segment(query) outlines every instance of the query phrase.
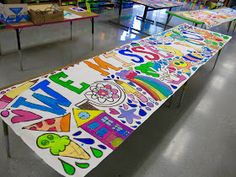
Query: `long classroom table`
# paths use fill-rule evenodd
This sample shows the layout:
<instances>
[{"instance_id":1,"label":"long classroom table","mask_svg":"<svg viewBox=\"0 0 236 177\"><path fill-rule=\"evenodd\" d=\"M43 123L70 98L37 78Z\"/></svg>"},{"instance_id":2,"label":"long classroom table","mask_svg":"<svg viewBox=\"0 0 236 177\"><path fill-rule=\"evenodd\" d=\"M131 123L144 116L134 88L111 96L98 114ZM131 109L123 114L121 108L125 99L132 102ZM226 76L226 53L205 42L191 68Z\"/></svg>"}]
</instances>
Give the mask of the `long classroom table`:
<instances>
[{"instance_id":1,"label":"long classroom table","mask_svg":"<svg viewBox=\"0 0 236 177\"><path fill-rule=\"evenodd\" d=\"M205 9L189 11L174 11L176 12L171 11L167 11L168 15L169 15L166 26L169 22L172 16L174 16L178 18L180 18L193 23L196 25L205 25L207 29L209 29L213 27L218 26L224 23L229 23L228 29L227 32L228 33L230 29L232 24L236 19L236 10L235 10L231 8L224 8L226 7L212 10Z\"/></svg>"},{"instance_id":2,"label":"long classroom table","mask_svg":"<svg viewBox=\"0 0 236 177\"><path fill-rule=\"evenodd\" d=\"M122 46L113 50L75 64L69 65L47 74L4 88L0 92L0 116L4 123L4 134L6 139L7 153L10 158L8 132L8 126L41 158L56 171L65 176L85 176L115 150L160 107L183 86L200 67L204 65L218 53L230 41L231 37L226 35L198 28L187 24L183 24L163 32Z\"/></svg>"},{"instance_id":3,"label":"long classroom table","mask_svg":"<svg viewBox=\"0 0 236 177\"><path fill-rule=\"evenodd\" d=\"M173 0L175 1L163 0L132 0L132 2L145 6L144 12L142 18L141 16L137 16L137 19L141 19L143 22L145 21L149 22L154 23L154 21L150 19L147 19L147 15L148 11L160 10L165 9L169 9L170 12L174 7L180 7L184 5L184 3L180 2ZM116 25L117 24L123 27L123 28L127 28L132 30L137 31L144 34L149 35L141 30L136 29L132 27L121 24L121 21L123 0L120 0L119 3L119 7L118 22L115 22ZM164 25L167 23L164 24L160 22L156 21L156 25L158 24L163 26ZM113 22L114 24L114 21L112 21Z\"/></svg>"},{"instance_id":4,"label":"long classroom table","mask_svg":"<svg viewBox=\"0 0 236 177\"><path fill-rule=\"evenodd\" d=\"M184 3L176 1L162 0L133 0L131 1L137 4L143 5L145 7L144 12L142 17L140 16L136 16L143 21L144 21L148 20L146 21L154 22L153 20L147 19L147 15L148 11L160 10L165 9L169 9L169 11L173 10L171 9L175 7L180 7L184 5Z\"/></svg>"},{"instance_id":5,"label":"long classroom table","mask_svg":"<svg viewBox=\"0 0 236 177\"><path fill-rule=\"evenodd\" d=\"M16 33L17 41L17 46L20 57L19 56L20 62L20 69L23 70L22 55L22 48L20 36L20 33L23 29L28 28L41 26L55 24L61 23L65 23L69 22L70 24L70 37L72 41L72 29L73 21L77 21L89 19L91 20L92 28L91 30L92 34L92 44L93 46L94 34L94 18L98 17L99 15L92 12L89 12L80 8L82 10L80 11L72 10L75 8L76 10L76 7L74 6L61 6L61 7L64 11L64 20L60 21L51 22L49 23L45 23L41 25L35 25L33 22L29 21L12 24L5 24L5 29L14 29ZM29 4L28 9L35 9L33 10L42 9L46 9L51 4L45 4L43 5L30 5Z\"/></svg>"}]
</instances>

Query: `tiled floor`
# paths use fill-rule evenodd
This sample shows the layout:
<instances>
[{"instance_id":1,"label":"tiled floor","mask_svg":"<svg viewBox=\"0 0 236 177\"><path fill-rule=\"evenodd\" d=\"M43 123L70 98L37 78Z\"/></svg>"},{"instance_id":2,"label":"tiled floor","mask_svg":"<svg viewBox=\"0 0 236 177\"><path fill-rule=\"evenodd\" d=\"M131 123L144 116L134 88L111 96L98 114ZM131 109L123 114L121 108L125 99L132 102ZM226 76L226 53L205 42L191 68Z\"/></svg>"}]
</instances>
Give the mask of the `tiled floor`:
<instances>
[{"instance_id":1,"label":"tiled floor","mask_svg":"<svg viewBox=\"0 0 236 177\"><path fill-rule=\"evenodd\" d=\"M236 108L235 104L236 100L236 62L235 58L236 52L236 32L233 39L225 48L215 70L211 72L213 60L203 67L190 80L189 85L182 108L176 108L174 104L172 108L162 107L142 126L116 151L105 160L94 170L87 177L236 177L236 139ZM78 22L74 23L73 32L74 40L69 40L69 24L63 24L40 27L25 30L21 32L23 51L23 59L24 71L20 71L18 54L16 51L15 31L1 31L0 35L3 55L0 59L0 87L38 75L64 65L87 58L108 50L125 43L140 38L134 34L127 32L108 22L108 20L114 18L113 13L109 12L95 20L95 49L91 52L91 26L90 21ZM11 130L10 132L10 140L12 159L7 159L5 152L5 148L2 133L2 128L0 125L0 177L55 177L60 175L38 158ZM128 23L126 19L130 18L135 21L131 23L139 27L140 22L134 19L136 13L142 15L142 6L135 6L133 9L125 10L123 19ZM150 13L148 17L157 18L164 22L166 18L165 11L158 11L160 12ZM150 27L144 27L152 33L155 33L163 29ZM224 32L227 28L227 24L213 30ZM173 18L171 25L179 24L183 22Z\"/></svg>"}]
</instances>

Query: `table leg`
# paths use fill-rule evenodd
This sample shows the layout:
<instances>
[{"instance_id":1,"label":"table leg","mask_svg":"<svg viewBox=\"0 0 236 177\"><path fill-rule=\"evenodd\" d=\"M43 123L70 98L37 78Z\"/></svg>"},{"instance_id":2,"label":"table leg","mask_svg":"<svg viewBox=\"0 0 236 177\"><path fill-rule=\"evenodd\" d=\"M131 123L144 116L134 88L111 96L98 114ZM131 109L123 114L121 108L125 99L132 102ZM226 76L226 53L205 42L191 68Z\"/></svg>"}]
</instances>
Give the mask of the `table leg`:
<instances>
[{"instance_id":1,"label":"table leg","mask_svg":"<svg viewBox=\"0 0 236 177\"><path fill-rule=\"evenodd\" d=\"M218 60L223 48L220 50L219 51L215 60L214 67L213 65L212 72L214 70L218 61Z\"/></svg>"},{"instance_id":2,"label":"table leg","mask_svg":"<svg viewBox=\"0 0 236 177\"><path fill-rule=\"evenodd\" d=\"M148 11L148 6L145 6L144 12L142 20L144 22L146 20Z\"/></svg>"},{"instance_id":3,"label":"table leg","mask_svg":"<svg viewBox=\"0 0 236 177\"><path fill-rule=\"evenodd\" d=\"M174 95L172 95L168 100L166 103L166 105L169 109L170 108L173 102L173 99Z\"/></svg>"},{"instance_id":4,"label":"table leg","mask_svg":"<svg viewBox=\"0 0 236 177\"><path fill-rule=\"evenodd\" d=\"M139 16L139 15L136 16L138 20L141 20L142 22L146 21L144 22L148 22L152 24L156 23L155 22L154 20L148 19L147 20L147 15L148 11L153 11L156 9L151 9L148 7L146 5L144 11L143 16Z\"/></svg>"},{"instance_id":5,"label":"table leg","mask_svg":"<svg viewBox=\"0 0 236 177\"><path fill-rule=\"evenodd\" d=\"M2 51L1 42L0 43L0 57L2 55Z\"/></svg>"},{"instance_id":6,"label":"table leg","mask_svg":"<svg viewBox=\"0 0 236 177\"><path fill-rule=\"evenodd\" d=\"M70 21L70 35L71 41L73 38L73 23L74 22Z\"/></svg>"},{"instance_id":7,"label":"table leg","mask_svg":"<svg viewBox=\"0 0 236 177\"><path fill-rule=\"evenodd\" d=\"M166 26L168 22L169 24L170 16L171 16L168 12L166 23ZM170 6L169 11L172 11L172 7L171 8Z\"/></svg>"},{"instance_id":8,"label":"table leg","mask_svg":"<svg viewBox=\"0 0 236 177\"><path fill-rule=\"evenodd\" d=\"M228 35L232 24L232 20L231 22L229 22L227 33Z\"/></svg>"},{"instance_id":9,"label":"table leg","mask_svg":"<svg viewBox=\"0 0 236 177\"><path fill-rule=\"evenodd\" d=\"M1 40L0 43L0 57L2 55L2 51Z\"/></svg>"},{"instance_id":10,"label":"table leg","mask_svg":"<svg viewBox=\"0 0 236 177\"><path fill-rule=\"evenodd\" d=\"M235 21L234 29L233 30L233 34L235 31L236 27L236 23Z\"/></svg>"},{"instance_id":11,"label":"table leg","mask_svg":"<svg viewBox=\"0 0 236 177\"><path fill-rule=\"evenodd\" d=\"M167 28L167 26L170 21L171 21L172 16L173 15L169 14L168 13L167 18L164 28L164 32Z\"/></svg>"},{"instance_id":12,"label":"table leg","mask_svg":"<svg viewBox=\"0 0 236 177\"><path fill-rule=\"evenodd\" d=\"M166 30L167 26L170 21L172 17L172 15L168 13L166 22L164 28L164 32ZM172 11L172 6L170 9L169 7L169 11Z\"/></svg>"},{"instance_id":13,"label":"table leg","mask_svg":"<svg viewBox=\"0 0 236 177\"><path fill-rule=\"evenodd\" d=\"M2 120L3 126L4 136L6 148L7 156L8 158L12 157L10 155L10 149L9 138L9 134L8 125L3 121Z\"/></svg>"},{"instance_id":14,"label":"table leg","mask_svg":"<svg viewBox=\"0 0 236 177\"><path fill-rule=\"evenodd\" d=\"M23 67L22 58L23 60L22 56L21 45L20 34L20 30L19 29L15 29L17 38L17 43L19 56L20 64L20 70L23 71Z\"/></svg>"},{"instance_id":15,"label":"table leg","mask_svg":"<svg viewBox=\"0 0 236 177\"><path fill-rule=\"evenodd\" d=\"M92 50L94 50L94 18L91 18L92 28Z\"/></svg>"},{"instance_id":16,"label":"table leg","mask_svg":"<svg viewBox=\"0 0 236 177\"><path fill-rule=\"evenodd\" d=\"M184 98L185 92L187 88L187 83L189 82L186 82L183 86L183 87L179 101L178 106L178 108L181 106Z\"/></svg>"},{"instance_id":17,"label":"table leg","mask_svg":"<svg viewBox=\"0 0 236 177\"><path fill-rule=\"evenodd\" d=\"M119 9L119 21L120 19L122 14L122 10L123 0L120 0Z\"/></svg>"}]
</instances>

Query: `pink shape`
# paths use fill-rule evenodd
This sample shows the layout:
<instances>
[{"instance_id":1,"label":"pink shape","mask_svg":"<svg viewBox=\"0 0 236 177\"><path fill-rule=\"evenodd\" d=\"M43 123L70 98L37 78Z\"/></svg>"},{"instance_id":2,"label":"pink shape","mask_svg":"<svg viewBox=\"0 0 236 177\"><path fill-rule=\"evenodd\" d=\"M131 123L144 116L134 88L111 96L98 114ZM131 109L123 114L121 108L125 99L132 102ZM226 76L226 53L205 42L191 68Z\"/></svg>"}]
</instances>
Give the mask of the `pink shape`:
<instances>
[{"instance_id":1,"label":"pink shape","mask_svg":"<svg viewBox=\"0 0 236 177\"><path fill-rule=\"evenodd\" d=\"M129 109L129 106L125 104L123 104L124 109L127 110Z\"/></svg>"},{"instance_id":2,"label":"pink shape","mask_svg":"<svg viewBox=\"0 0 236 177\"><path fill-rule=\"evenodd\" d=\"M8 112L10 111L5 110L1 112L1 116L6 118L7 117L8 117L10 113Z\"/></svg>"},{"instance_id":3,"label":"pink shape","mask_svg":"<svg viewBox=\"0 0 236 177\"><path fill-rule=\"evenodd\" d=\"M107 84L106 86L105 84L105 88L106 88L110 90L112 89L111 85Z\"/></svg>"},{"instance_id":4,"label":"pink shape","mask_svg":"<svg viewBox=\"0 0 236 177\"><path fill-rule=\"evenodd\" d=\"M116 89L111 89L111 92L114 94L118 93L118 90Z\"/></svg>"},{"instance_id":5,"label":"pink shape","mask_svg":"<svg viewBox=\"0 0 236 177\"><path fill-rule=\"evenodd\" d=\"M112 98L115 99L119 98L119 95L118 94L114 94L113 93Z\"/></svg>"},{"instance_id":6,"label":"pink shape","mask_svg":"<svg viewBox=\"0 0 236 177\"><path fill-rule=\"evenodd\" d=\"M107 90L103 89L100 89L97 93L98 95L103 96L107 96L109 94Z\"/></svg>"},{"instance_id":7,"label":"pink shape","mask_svg":"<svg viewBox=\"0 0 236 177\"><path fill-rule=\"evenodd\" d=\"M109 108L110 114L115 115L121 114L118 112L120 111L115 110L117 109Z\"/></svg>"},{"instance_id":8,"label":"pink shape","mask_svg":"<svg viewBox=\"0 0 236 177\"><path fill-rule=\"evenodd\" d=\"M12 110L12 113L16 114L16 116L14 116L11 120L12 123L17 123L31 121L39 119L43 118L42 117L34 113L24 110L23 110L17 109L19 110Z\"/></svg>"},{"instance_id":9,"label":"pink shape","mask_svg":"<svg viewBox=\"0 0 236 177\"><path fill-rule=\"evenodd\" d=\"M0 109L4 109L9 103L8 103L1 101L0 102Z\"/></svg>"},{"instance_id":10,"label":"pink shape","mask_svg":"<svg viewBox=\"0 0 236 177\"><path fill-rule=\"evenodd\" d=\"M181 75L177 75L178 80L174 80L168 81L168 83L172 83L173 84L178 85L183 82L186 78L185 76Z\"/></svg>"},{"instance_id":11,"label":"pink shape","mask_svg":"<svg viewBox=\"0 0 236 177\"><path fill-rule=\"evenodd\" d=\"M0 109L4 109L13 99L8 97L5 95L3 95L0 99Z\"/></svg>"}]
</instances>

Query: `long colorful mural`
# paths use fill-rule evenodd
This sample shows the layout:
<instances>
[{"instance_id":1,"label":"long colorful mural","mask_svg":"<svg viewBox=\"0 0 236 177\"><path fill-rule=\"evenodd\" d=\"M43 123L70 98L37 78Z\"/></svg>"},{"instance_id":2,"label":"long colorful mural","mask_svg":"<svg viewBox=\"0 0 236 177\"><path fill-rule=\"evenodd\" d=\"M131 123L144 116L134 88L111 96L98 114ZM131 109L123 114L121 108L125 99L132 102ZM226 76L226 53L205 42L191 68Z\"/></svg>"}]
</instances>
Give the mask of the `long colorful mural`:
<instances>
[{"instance_id":1,"label":"long colorful mural","mask_svg":"<svg viewBox=\"0 0 236 177\"><path fill-rule=\"evenodd\" d=\"M210 10L206 9L189 11L185 11L167 12L170 14L189 21L196 22L201 22L205 24L207 28L207 29L220 25L224 23L229 22L236 20L236 10L229 8L218 8L220 9Z\"/></svg>"},{"instance_id":2,"label":"long colorful mural","mask_svg":"<svg viewBox=\"0 0 236 177\"><path fill-rule=\"evenodd\" d=\"M64 176L84 176L94 168L111 153L115 150L173 94L203 65L215 55L232 38L226 35L213 32L194 27L186 24L184 24L158 34L142 39L120 47L76 64L71 65L64 68L31 80L0 91L0 116L29 147L50 166Z\"/></svg>"},{"instance_id":3,"label":"long colorful mural","mask_svg":"<svg viewBox=\"0 0 236 177\"><path fill-rule=\"evenodd\" d=\"M173 0L174 1L166 0L131 0L136 3L141 4L155 8L167 8L172 7L183 6L184 4L184 3Z\"/></svg>"}]
</instances>

